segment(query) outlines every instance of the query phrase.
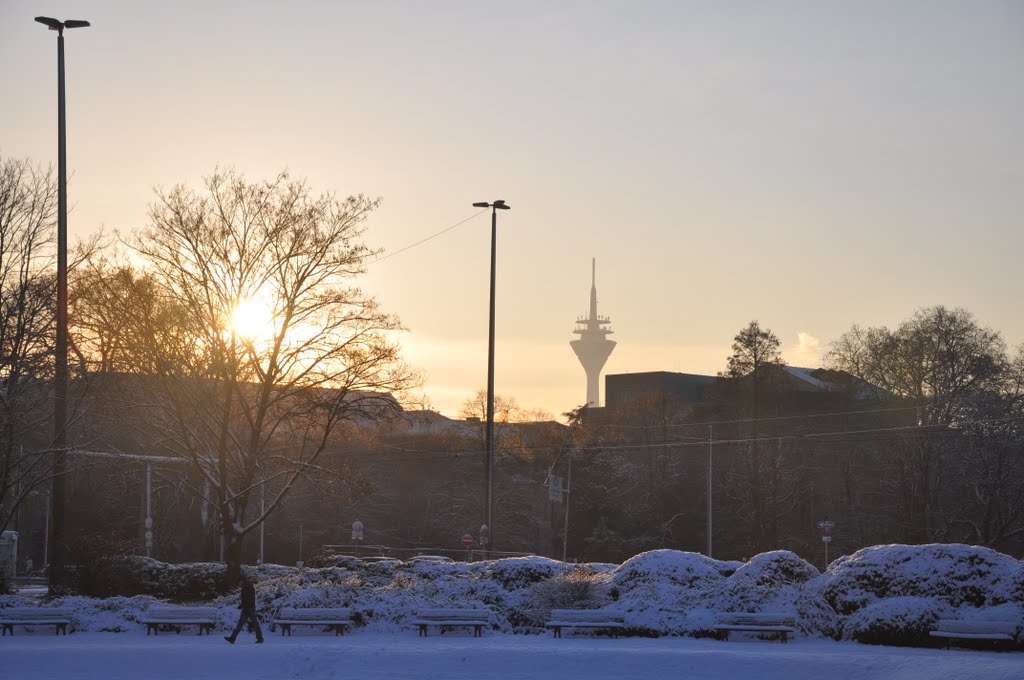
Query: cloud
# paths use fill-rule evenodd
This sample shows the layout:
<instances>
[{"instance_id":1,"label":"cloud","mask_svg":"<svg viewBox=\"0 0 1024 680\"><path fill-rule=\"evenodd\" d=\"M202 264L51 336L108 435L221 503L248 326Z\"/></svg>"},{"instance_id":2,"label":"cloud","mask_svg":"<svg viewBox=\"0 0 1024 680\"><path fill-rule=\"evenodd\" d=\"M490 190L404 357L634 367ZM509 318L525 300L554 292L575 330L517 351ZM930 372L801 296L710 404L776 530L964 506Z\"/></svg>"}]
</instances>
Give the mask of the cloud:
<instances>
[{"instance_id":1,"label":"cloud","mask_svg":"<svg viewBox=\"0 0 1024 680\"><path fill-rule=\"evenodd\" d=\"M799 332L797 335L797 343L791 346L786 353L785 360L791 365L803 367L816 367L820 365L821 361L821 340L816 336L807 332Z\"/></svg>"},{"instance_id":2,"label":"cloud","mask_svg":"<svg viewBox=\"0 0 1024 680\"><path fill-rule=\"evenodd\" d=\"M798 332L798 344L797 351L801 353L811 353L816 354L820 353L821 342L819 338L807 332Z\"/></svg>"}]
</instances>

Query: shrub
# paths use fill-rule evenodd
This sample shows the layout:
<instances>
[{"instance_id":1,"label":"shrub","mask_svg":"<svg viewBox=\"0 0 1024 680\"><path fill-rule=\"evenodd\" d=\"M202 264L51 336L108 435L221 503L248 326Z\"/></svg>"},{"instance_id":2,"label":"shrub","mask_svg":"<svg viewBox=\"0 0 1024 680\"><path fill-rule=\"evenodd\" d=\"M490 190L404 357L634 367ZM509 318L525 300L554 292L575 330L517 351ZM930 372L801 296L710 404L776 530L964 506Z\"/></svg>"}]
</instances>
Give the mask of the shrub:
<instances>
[{"instance_id":1,"label":"shrub","mask_svg":"<svg viewBox=\"0 0 1024 680\"><path fill-rule=\"evenodd\" d=\"M309 568L342 567L355 570L363 568L364 564L358 557L348 555L341 555L330 553L322 552L306 560L305 566Z\"/></svg>"},{"instance_id":2,"label":"shrub","mask_svg":"<svg viewBox=\"0 0 1024 680\"><path fill-rule=\"evenodd\" d=\"M484 571L484 575L495 580L505 590L511 591L532 586L551 578L556 575L564 568L564 564L552 559L534 556L530 557L500 559L495 561Z\"/></svg>"},{"instance_id":3,"label":"shrub","mask_svg":"<svg viewBox=\"0 0 1024 680\"><path fill-rule=\"evenodd\" d=\"M952 606L969 605L975 607L998 605L1016 599L1015 589L1022 579L1022 565L1018 560L988 548L955 544L933 544L917 546L897 545L873 546L836 560L829 569L829 582L824 591L824 596L839 614L850 614L880 599L899 597L938 598Z\"/></svg>"},{"instance_id":4,"label":"shrub","mask_svg":"<svg viewBox=\"0 0 1024 680\"><path fill-rule=\"evenodd\" d=\"M926 646L934 644L929 636L929 632L937 620L951 614L951 609L937 598L905 597L894 597L885 599L867 606L847 618L843 625L842 637L867 644L902 646Z\"/></svg>"},{"instance_id":5,"label":"shrub","mask_svg":"<svg viewBox=\"0 0 1024 680\"><path fill-rule=\"evenodd\" d=\"M752 612L770 608L775 611L780 610L779 599L788 603L780 609L792 609L804 585L820 574L815 567L789 551L772 551L757 555L730 575L716 598L720 611L743 611Z\"/></svg>"},{"instance_id":6,"label":"shrub","mask_svg":"<svg viewBox=\"0 0 1024 680\"><path fill-rule=\"evenodd\" d=\"M529 602L532 609L546 612L552 609L594 609L604 607L609 601L607 578L584 568L575 568L534 584L530 589Z\"/></svg>"},{"instance_id":7,"label":"shrub","mask_svg":"<svg viewBox=\"0 0 1024 680\"><path fill-rule=\"evenodd\" d=\"M81 571L78 578L78 591L83 594L99 597L147 595L177 601L208 600L228 591L226 565L218 563L190 563L174 565L135 555L102 557L90 561Z\"/></svg>"}]
</instances>

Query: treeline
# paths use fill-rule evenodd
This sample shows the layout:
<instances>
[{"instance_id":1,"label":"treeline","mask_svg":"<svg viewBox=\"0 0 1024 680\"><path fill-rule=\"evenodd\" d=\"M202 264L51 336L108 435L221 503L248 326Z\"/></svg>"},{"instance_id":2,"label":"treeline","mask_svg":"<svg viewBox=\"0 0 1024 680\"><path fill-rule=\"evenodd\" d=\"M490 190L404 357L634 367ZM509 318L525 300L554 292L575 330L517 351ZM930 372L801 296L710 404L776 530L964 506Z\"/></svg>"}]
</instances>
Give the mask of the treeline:
<instances>
[{"instance_id":1,"label":"treeline","mask_svg":"<svg viewBox=\"0 0 1024 680\"><path fill-rule=\"evenodd\" d=\"M754 321L736 336L731 357L705 402L684 405L669 395L646 395L620 411L590 422L581 411L574 424L581 452L577 459L571 540L576 554L591 559L614 559L648 548L665 546L704 551L707 543L708 452L712 450L713 551L716 556L735 558L782 547L812 558L823 550L816 521L828 519L836 523L831 542L833 555L878 543L967 542L1019 554L1024 539L1024 351L1009 351L999 333L980 325L967 310L938 307L919 310L895 329L854 327L830 346L825 369L816 373L829 388L815 393L797 389L781 358L778 338Z\"/></svg>"}]
</instances>

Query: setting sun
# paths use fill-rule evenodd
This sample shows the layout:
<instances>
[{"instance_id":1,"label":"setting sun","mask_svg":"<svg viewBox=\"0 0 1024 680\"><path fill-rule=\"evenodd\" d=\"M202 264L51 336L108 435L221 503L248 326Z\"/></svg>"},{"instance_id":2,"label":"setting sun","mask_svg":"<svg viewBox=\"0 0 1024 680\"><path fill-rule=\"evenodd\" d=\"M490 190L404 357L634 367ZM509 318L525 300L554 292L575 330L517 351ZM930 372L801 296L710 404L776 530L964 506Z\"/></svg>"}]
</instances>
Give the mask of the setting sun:
<instances>
[{"instance_id":1,"label":"setting sun","mask_svg":"<svg viewBox=\"0 0 1024 680\"><path fill-rule=\"evenodd\" d=\"M256 295L239 303L231 314L231 327L238 336L250 340L262 340L272 338L274 331L273 312L269 304L260 296Z\"/></svg>"}]
</instances>

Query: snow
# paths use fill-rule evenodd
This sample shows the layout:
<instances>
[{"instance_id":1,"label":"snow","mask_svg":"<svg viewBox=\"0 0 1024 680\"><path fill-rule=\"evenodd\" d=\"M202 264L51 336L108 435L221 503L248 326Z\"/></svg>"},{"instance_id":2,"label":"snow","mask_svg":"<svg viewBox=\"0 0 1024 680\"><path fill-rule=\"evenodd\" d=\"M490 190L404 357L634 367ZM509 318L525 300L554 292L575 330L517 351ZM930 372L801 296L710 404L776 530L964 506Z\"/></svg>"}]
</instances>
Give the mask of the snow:
<instances>
[{"instance_id":1,"label":"snow","mask_svg":"<svg viewBox=\"0 0 1024 680\"><path fill-rule=\"evenodd\" d=\"M567 678L608 679L653 678L795 680L826 677L830 680L877 678L896 680L971 679L1008 680L1021 678L1022 661L1019 654L957 650L879 647L821 640L804 640L788 643L697 640L688 638L619 638L569 637L557 640L547 636L489 634L482 638L456 632L421 638L411 631L396 634L357 632L343 637L296 631L295 637L268 636L266 644L257 646L245 633L233 647L219 637L188 634L147 637L142 633L78 633L64 637L41 631L0 639L5 678L60 678L64 680L166 680L184 678L191 680L359 678L363 680L414 678L461 680L488 678L554 680Z\"/></svg>"},{"instance_id":2,"label":"snow","mask_svg":"<svg viewBox=\"0 0 1024 680\"><path fill-rule=\"evenodd\" d=\"M835 560L823 574L791 551L765 552L744 563L714 560L695 553L663 549L642 553L621 564L568 564L539 556L467 563L368 563L340 556L321 569L268 565L244 568L256 581L258 608L265 623L286 607L347 607L353 609L354 631L340 639L309 629L287 639L268 635L268 645L251 647L251 636L232 649L219 638L237 619L238 594L215 595L225 569L219 564L168 565L143 558L111 559L102 573L112 590L116 584L137 595L100 598L67 596L50 600L26 594L0 596L0 606L57 606L70 610L72 635L55 637L52 630L40 629L0 641L4 668L32 668L27 677L329 677L338 669L368 677L486 677L500 671L500 677L659 677L685 670L688 677L979 677L1024 677L1022 655L934 649L927 633L938 618L1016 622L1024 635L1024 565L1017 559L980 546L939 544L874 546ZM774 612L795 615L799 632L791 644L708 641L718 612ZM150 607L167 601L215 607L218 635L200 637L191 632L147 638L139 621ZM606 607L624 615L628 637L616 640L588 632L554 641L543 625L551 608ZM481 641L459 631L419 640L411 622L420 608L485 607L492 611L492 628ZM135 669L122 676L106 674L115 661L118 669Z\"/></svg>"},{"instance_id":3,"label":"snow","mask_svg":"<svg viewBox=\"0 0 1024 680\"><path fill-rule=\"evenodd\" d=\"M789 366L783 366L784 370L794 377L805 382L818 389L824 391L829 391L835 389L834 385L825 382L811 375L815 369Z\"/></svg>"}]
</instances>

